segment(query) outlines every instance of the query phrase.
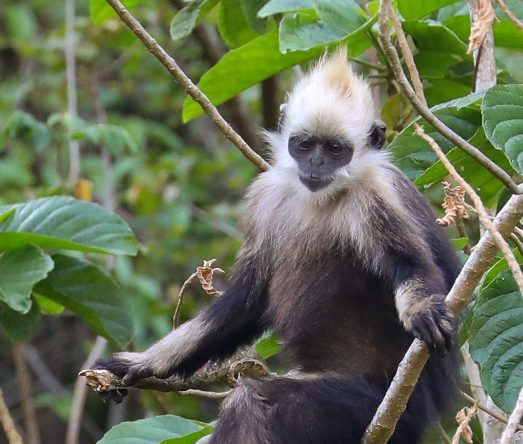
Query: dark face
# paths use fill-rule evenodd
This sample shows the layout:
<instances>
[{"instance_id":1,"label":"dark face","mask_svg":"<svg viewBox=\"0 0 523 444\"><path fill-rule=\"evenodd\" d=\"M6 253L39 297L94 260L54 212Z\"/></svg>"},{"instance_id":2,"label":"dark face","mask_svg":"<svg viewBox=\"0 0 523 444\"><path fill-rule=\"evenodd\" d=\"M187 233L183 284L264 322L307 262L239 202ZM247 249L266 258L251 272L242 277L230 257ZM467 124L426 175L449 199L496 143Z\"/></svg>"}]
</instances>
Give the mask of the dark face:
<instances>
[{"instance_id":1,"label":"dark face","mask_svg":"<svg viewBox=\"0 0 523 444\"><path fill-rule=\"evenodd\" d=\"M299 173L298 171L300 181L312 192L320 190L328 186L334 179L336 171L346 165L351 161L353 154L353 147L350 141L340 136L326 138L304 133L300 133L290 136L288 144L288 148L290 155L297 161ZM382 121L375 120L368 134L367 143L367 148L380 150L383 146L385 141L385 132L386 128Z\"/></svg>"},{"instance_id":2,"label":"dark face","mask_svg":"<svg viewBox=\"0 0 523 444\"><path fill-rule=\"evenodd\" d=\"M334 179L336 171L350 162L353 154L353 149L349 141L341 137L324 138L308 134L297 134L289 137L288 147L289 153L296 161L298 165L299 175L299 179L310 191L314 192L322 189L329 185Z\"/></svg>"}]
</instances>

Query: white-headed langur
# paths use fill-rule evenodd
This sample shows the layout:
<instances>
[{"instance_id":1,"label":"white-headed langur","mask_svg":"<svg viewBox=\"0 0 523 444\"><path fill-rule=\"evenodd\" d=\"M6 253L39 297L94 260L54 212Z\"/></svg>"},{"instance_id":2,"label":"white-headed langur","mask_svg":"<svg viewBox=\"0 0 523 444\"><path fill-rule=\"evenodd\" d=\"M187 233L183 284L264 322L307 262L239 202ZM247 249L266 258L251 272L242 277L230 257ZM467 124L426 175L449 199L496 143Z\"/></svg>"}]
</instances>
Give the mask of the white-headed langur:
<instances>
[{"instance_id":1,"label":"white-headed langur","mask_svg":"<svg viewBox=\"0 0 523 444\"><path fill-rule=\"evenodd\" d=\"M382 149L385 139L385 126L377 120L368 83L353 73L343 52L322 58L309 73L300 79L289 94L278 132L265 134L273 152L272 168L260 174L247 193L243 230L244 238L227 291L196 316L141 353L124 352L98 362L98 368L108 369L129 384L143 377L189 376L209 360L226 357L270 328L274 330L284 343L284 353L298 370L287 376L253 379L245 378L222 405L218 423L208 442L223 444L358 444L371 420L413 338L422 338L433 352L389 443L396 444L420 443L423 433L452 405L457 389L458 367L453 320L444 300L459 271L459 263L444 231L437 225L430 205Z\"/></svg>"}]
</instances>

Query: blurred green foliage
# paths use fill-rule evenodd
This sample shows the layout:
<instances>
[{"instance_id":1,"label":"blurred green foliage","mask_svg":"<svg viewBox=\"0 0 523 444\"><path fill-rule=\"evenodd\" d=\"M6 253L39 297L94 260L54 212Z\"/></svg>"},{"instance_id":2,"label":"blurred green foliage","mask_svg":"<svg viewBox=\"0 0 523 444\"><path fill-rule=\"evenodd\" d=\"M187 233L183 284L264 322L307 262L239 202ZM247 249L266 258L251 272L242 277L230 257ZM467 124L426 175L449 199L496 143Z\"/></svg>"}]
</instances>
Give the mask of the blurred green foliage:
<instances>
[{"instance_id":1,"label":"blurred green foliage","mask_svg":"<svg viewBox=\"0 0 523 444\"><path fill-rule=\"evenodd\" d=\"M135 332L133 346L140 350L171 329L172 312L182 283L204 259L218 258L217 266L229 271L240 243L241 197L257 171L210 123L196 103L186 96L160 64L122 24L104 0L77 3L74 25L78 118L68 114L66 81L64 4L55 0L6 0L0 8L0 255L0 303L0 321L12 340L30 341L44 356L48 347L60 348L60 358L47 363L55 373L63 373L66 390L47 393L44 387L37 400L44 411L53 409L55 423L40 424L48 442L64 433L70 386L93 337L83 323L121 347L129 338L131 325ZM126 0L126 4L150 32L213 101L247 140L263 153L263 144L255 131L275 120L292 78L291 67L315 60L325 49L347 44L349 55L362 74L369 74L388 129L389 148L398 164L438 207L443 197L439 184L447 174L428 146L412 133L415 118L442 146L456 167L479 193L487 206L496 210L508 197L501 182L419 120L399 89L377 44L377 1L247 0ZM499 20L494 25L499 86L484 94L471 94L474 65L466 50L470 26L468 10L463 0L399 0L396 5L415 55L430 106L439 118L474 144L510 174L522 173L522 119L509 119L522 114L523 46L522 32L497 9ZM140 242L138 257L118 256L106 272L92 238L73 249L69 243L79 227L53 232L57 244L26 247L13 256L6 246L14 236L30 236L15 230L1 230L11 223L10 205L63 194L90 199L114 209L129 225ZM500 374L502 347L496 345L515 327L514 342L521 338L523 324L499 306L495 313L503 322L499 335L486 334L484 313L493 299L506 301L507 308L520 310L502 259L492 269L468 320L463 336L474 330L473 357L485 365L485 378ZM216 402L143 394L130 400L127 417L133 419L168 410L187 417L211 420L216 416ZM183 442L194 442L207 428L185 419L172 416L145 419ZM485 384L506 410L510 410L521 373ZM94 419L95 430L83 430L81 440L89 443L109 427L97 398L89 401L85 416ZM210 299L194 284L184 300L182 320L191 316ZM279 341L267 334L255 346L277 371L282 365L277 356ZM80 144L81 183L69 181L69 137ZM464 233L448 230L458 250L478 239L478 222L472 217ZM21 261L33 261L34 279L2 287L2 277L14 275ZM13 388L12 364L0 364L0 383ZM87 260L45 250L66 248L89 252ZM121 443L139 422L129 427L114 428L104 439L115 436ZM112 287L116 303L102 307L94 295L107 293ZM518 17L523 18L523 9L519 0L506 0ZM80 291L71 294L65 276L79 285ZM64 327L50 336L43 335L56 324ZM511 362L523 363L523 353L518 352ZM106 329L112 319L117 318L117 330ZM74 347L62 345L72 336ZM484 354L493 349L496 360ZM70 311L78 316L70 325Z\"/></svg>"}]
</instances>

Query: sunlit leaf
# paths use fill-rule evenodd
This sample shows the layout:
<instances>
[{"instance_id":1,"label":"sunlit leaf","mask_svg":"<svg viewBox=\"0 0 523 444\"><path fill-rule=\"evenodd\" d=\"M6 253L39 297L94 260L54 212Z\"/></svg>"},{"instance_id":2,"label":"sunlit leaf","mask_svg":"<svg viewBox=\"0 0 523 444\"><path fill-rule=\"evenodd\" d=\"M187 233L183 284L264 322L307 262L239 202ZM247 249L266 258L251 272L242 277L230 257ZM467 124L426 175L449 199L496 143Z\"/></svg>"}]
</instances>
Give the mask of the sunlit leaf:
<instances>
[{"instance_id":1,"label":"sunlit leaf","mask_svg":"<svg viewBox=\"0 0 523 444\"><path fill-rule=\"evenodd\" d=\"M6 211L14 209L16 214L0 222L0 251L7 251L15 249L27 244L37 245L42 248L67 249L88 252L111 254L136 254L137 248L137 242L130 228L120 217L93 203L77 200L67 196L55 196L31 201L26 203L0 207L0 215Z\"/></svg>"}]
</instances>

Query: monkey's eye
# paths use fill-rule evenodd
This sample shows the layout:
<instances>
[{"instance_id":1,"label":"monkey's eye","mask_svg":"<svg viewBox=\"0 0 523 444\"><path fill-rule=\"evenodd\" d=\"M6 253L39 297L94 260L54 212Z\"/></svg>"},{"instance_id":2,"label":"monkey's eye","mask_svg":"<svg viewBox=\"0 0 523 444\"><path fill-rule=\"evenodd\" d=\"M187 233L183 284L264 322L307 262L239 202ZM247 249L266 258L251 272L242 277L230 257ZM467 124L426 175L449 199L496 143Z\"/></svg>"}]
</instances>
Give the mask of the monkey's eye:
<instances>
[{"instance_id":1,"label":"monkey's eye","mask_svg":"<svg viewBox=\"0 0 523 444\"><path fill-rule=\"evenodd\" d=\"M335 142L328 142L327 144L327 148L330 153L336 156L337 156L343 153L344 149L344 147L342 144Z\"/></svg>"},{"instance_id":2,"label":"monkey's eye","mask_svg":"<svg viewBox=\"0 0 523 444\"><path fill-rule=\"evenodd\" d=\"M303 139L299 141L298 145L300 149L305 150L306 150L310 149L313 145L314 141L310 138L306 138L308 139Z\"/></svg>"}]
</instances>

